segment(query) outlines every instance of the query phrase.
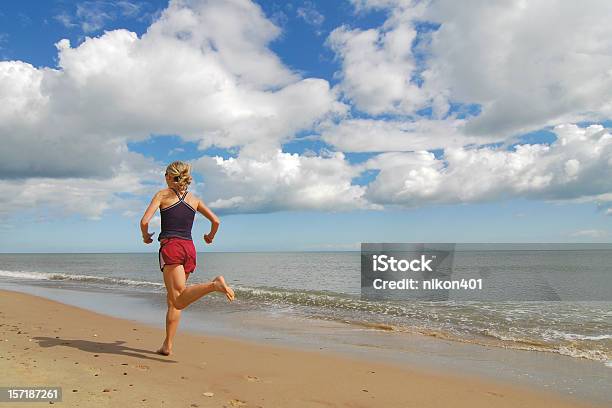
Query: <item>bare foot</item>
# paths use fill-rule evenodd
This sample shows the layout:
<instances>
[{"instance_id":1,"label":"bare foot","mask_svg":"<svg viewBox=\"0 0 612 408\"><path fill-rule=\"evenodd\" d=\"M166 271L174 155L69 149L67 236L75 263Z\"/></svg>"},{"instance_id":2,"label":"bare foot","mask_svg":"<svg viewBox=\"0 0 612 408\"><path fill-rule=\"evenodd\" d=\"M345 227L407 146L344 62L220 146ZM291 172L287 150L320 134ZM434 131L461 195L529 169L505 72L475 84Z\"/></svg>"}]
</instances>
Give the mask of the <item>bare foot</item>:
<instances>
[{"instance_id":1,"label":"bare foot","mask_svg":"<svg viewBox=\"0 0 612 408\"><path fill-rule=\"evenodd\" d=\"M171 353L171 349L168 347L164 345L161 348L156 351L156 353L165 356L169 356Z\"/></svg>"},{"instance_id":2,"label":"bare foot","mask_svg":"<svg viewBox=\"0 0 612 408\"><path fill-rule=\"evenodd\" d=\"M235 296L234 291L227 285L223 276L217 276L213 281L216 290L225 294L227 298L230 302L234 300Z\"/></svg>"}]
</instances>

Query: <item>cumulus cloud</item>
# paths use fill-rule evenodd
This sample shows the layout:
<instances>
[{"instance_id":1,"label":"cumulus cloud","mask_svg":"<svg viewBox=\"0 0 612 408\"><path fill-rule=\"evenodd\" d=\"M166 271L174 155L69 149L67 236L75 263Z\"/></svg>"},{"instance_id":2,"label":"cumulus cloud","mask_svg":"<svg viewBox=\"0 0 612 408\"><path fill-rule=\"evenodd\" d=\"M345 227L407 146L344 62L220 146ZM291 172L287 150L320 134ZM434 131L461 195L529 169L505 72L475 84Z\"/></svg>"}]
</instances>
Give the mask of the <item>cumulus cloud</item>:
<instances>
[{"instance_id":1,"label":"cumulus cloud","mask_svg":"<svg viewBox=\"0 0 612 408\"><path fill-rule=\"evenodd\" d=\"M587 4L557 0L545 2L472 0L468 1L353 0L355 6L361 13L373 9L388 10L388 20L380 27L366 31L341 29L329 38L342 61L343 90L367 113L408 112L430 102L442 113L450 101L482 105L482 113L465 124L465 133L488 136L495 133L500 140L514 135L562 123L608 119L612 113L612 106L609 96L612 90L612 27L605 22L612 11L612 3L604 0L592 1ZM415 36L415 25L418 21L439 24L439 28L428 34L423 42L424 66L420 75L424 83L419 87L406 83L415 70L414 53L410 53L410 45Z\"/></svg>"},{"instance_id":2,"label":"cumulus cloud","mask_svg":"<svg viewBox=\"0 0 612 408\"><path fill-rule=\"evenodd\" d=\"M342 110L325 80L308 78L302 79L285 67L266 45L278 35L278 28L267 20L257 5L244 1L194 2L174 1L142 38L126 30L114 30L96 38L89 38L76 48L66 40L58 41L59 69L37 68L19 61L0 62L0 133L9 147L0 153L0 170L8 174L66 176L81 173L108 175L108 169L118 162L126 141L141 140L152 134L179 134L185 139L199 142L202 148L213 145L224 147L238 146L264 150L277 147L279 143L301 129L307 128L320 118L336 109ZM86 153L93 145L99 150L90 164ZM76 157L69 167L58 157Z\"/></svg>"},{"instance_id":3,"label":"cumulus cloud","mask_svg":"<svg viewBox=\"0 0 612 408\"><path fill-rule=\"evenodd\" d=\"M612 112L609 94L612 90L612 77L610 69L612 65L612 27L604 22L612 10L612 3L605 1L592 1L587 5L559 0L548 2L497 2L473 1L469 6L448 1L432 3L424 17L441 23L440 29L433 34L431 49L433 55L430 76L442 87L448 88L457 99L482 104L483 112L466 126L469 133L486 134L494 131L501 135L510 135L560 123L609 118Z\"/></svg>"},{"instance_id":4,"label":"cumulus cloud","mask_svg":"<svg viewBox=\"0 0 612 408\"><path fill-rule=\"evenodd\" d=\"M409 17L400 19L389 19L382 27L369 30L353 29L345 25L335 29L328 38L327 43L337 55L342 63L340 88L344 94L358 109L369 114L377 115L386 113L401 114L410 114L429 105L431 101L429 95L412 80L412 76L416 69L416 61L411 49L412 43L418 34Z\"/></svg>"},{"instance_id":5,"label":"cumulus cloud","mask_svg":"<svg viewBox=\"0 0 612 408\"><path fill-rule=\"evenodd\" d=\"M328 43L341 62L339 91L365 116L327 123L320 127L322 139L342 151L383 152L368 161L363 169L379 171L376 179L367 186L365 198L372 203L410 207L435 203L453 203L498 200L515 197L594 201L605 214L612 213L609 195L612 186L603 175L610 174L610 135L599 125L584 129L568 123L586 120L596 121L611 117L612 65L610 27L603 22L612 9L610 2L594 1L587 6L554 1L543 4L518 1L501 3L475 0L459 4L453 1L353 0L356 11L364 14L374 9L388 11L383 25L365 30L343 25L329 34ZM512 151L505 148L517 136L530 131L553 127L558 139L553 145L517 145ZM461 117L449 108L456 103L480 107L480 113ZM426 119L415 115L426 107L432 115ZM442 158L425 150L443 149ZM502 147L477 147L499 141ZM429 30L416 30L423 23L429 23Z\"/></svg>"},{"instance_id":6,"label":"cumulus cloud","mask_svg":"<svg viewBox=\"0 0 612 408\"><path fill-rule=\"evenodd\" d=\"M403 151L399 136L397 151L378 154L361 164L350 165L342 152L313 156L302 156L279 151L267 156L252 157L242 154L230 159L203 157L194 166L194 170L205 175L205 191L212 207L225 213L275 211L291 209L342 210L362 208L377 209L388 207L414 207L432 204L454 204L502 200L519 197L543 200L579 200L597 202L605 213L612 199L606 197L612 189L612 180L601 175L612 174L612 134L600 125L584 127L568 124L553 128L558 140L551 144L520 144L510 148L506 146L466 147L460 144L447 147L439 158L427 150ZM377 173L373 181L365 186L356 185L351 181L365 171L373 171Z\"/></svg>"},{"instance_id":7,"label":"cumulus cloud","mask_svg":"<svg viewBox=\"0 0 612 408\"><path fill-rule=\"evenodd\" d=\"M371 152L428 150L462 146L472 143L483 143L487 139L476 137L469 137L464 135L461 130L466 120L455 119L449 120L436 120L424 119L413 121L364 119L349 118L336 123L323 123L319 128L322 140L345 152ZM496 140L492 137L490 141Z\"/></svg>"},{"instance_id":8,"label":"cumulus cloud","mask_svg":"<svg viewBox=\"0 0 612 408\"><path fill-rule=\"evenodd\" d=\"M443 157L437 158L428 151L383 153L366 162L365 168L379 170L379 174L373 182L368 185L366 196L370 201L381 204L408 206L416 206L428 203L454 203L487 201L518 197L554 200L561 200L579 197L591 197L594 201L599 195L612 191L612 179L601 176L612 172L612 135L599 124L583 128L573 125L559 125L554 130L558 138L552 145L518 145L512 150L496 148L453 148L445 150Z\"/></svg>"},{"instance_id":9,"label":"cumulus cloud","mask_svg":"<svg viewBox=\"0 0 612 408\"><path fill-rule=\"evenodd\" d=\"M612 111L609 95L612 90L612 29L604 20L612 5L595 1L586 7L553 0L548 3L471 1L460 5L451 1L354 0L358 13L375 8L389 10L383 25L366 29L344 25L335 29L326 40L340 62L339 83L333 89L325 79L305 78L285 65L269 46L282 33L257 4L246 0L174 0L141 37L127 30L111 30L73 46L66 38L57 42L58 66L38 68L21 61L0 61L0 186L7 192L0 216L25 201L33 208L44 206L97 218L110 208L129 212L130 197L150 192L159 180L161 165L128 149L128 144L163 134L179 135L203 149L213 146L233 150L235 158L202 157L194 162L194 170L204 176L204 197L215 210L228 213L305 209L331 211L392 206L409 207L438 203L478 202L516 197L550 200L594 201L603 213L612 213L611 154L611 136L601 125L583 128L569 123L610 118ZM281 146L306 130L338 151L315 154L283 153ZM515 134L553 126L558 139L553 144L525 144L506 149ZM365 163L350 164L344 152L375 152ZM457 106L481 106L481 114L459 115ZM323 18L304 8L302 18L321 26ZM377 176L367 186L353 182L366 171ZM440 26L424 34L416 28L421 21ZM108 20L92 21L82 30L99 30ZM56 190L67 191L71 202L57 198ZM501 147L481 147L500 140Z\"/></svg>"},{"instance_id":10,"label":"cumulus cloud","mask_svg":"<svg viewBox=\"0 0 612 408\"><path fill-rule=\"evenodd\" d=\"M266 157L251 157L247 155L241 155L236 158L224 159L220 157L203 157L194 163L194 169L205 175L204 191L207 197L211 197L209 204L212 208L224 213L241 212L265 212L292 209L301 209L335 211L377 207L366 202L363 197L366 188L350 183L360 170L348 164L343 154L339 152L316 156L305 156L278 151Z\"/></svg>"},{"instance_id":11,"label":"cumulus cloud","mask_svg":"<svg viewBox=\"0 0 612 408\"><path fill-rule=\"evenodd\" d=\"M302 78L285 66L267 46L281 31L264 16L259 6L249 1L173 1L142 37L126 30L109 31L73 47L66 38L56 43L59 64L57 68L38 68L21 61L0 61L0 136L4 146L0 153L0 170L4 178L39 179L64 178L63 182L82 187L81 179L98 178L109 182L127 171L135 175L151 166L151 161L128 149L127 142L144 140L154 134L179 134L183 139L198 142L200 147L238 147L253 154L273 151L297 132L310 127L322 118L342 112L345 108L337 99L326 80L314 78Z\"/></svg>"},{"instance_id":12,"label":"cumulus cloud","mask_svg":"<svg viewBox=\"0 0 612 408\"><path fill-rule=\"evenodd\" d=\"M100 179L68 178L61 179L57 178L34 177L23 180L0 180L0 184L3 194L0 198L0 217L7 217L17 211L21 214L27 214L29 210L41 213L42 209L50 210L59 215L68 216L74 214L79 214L91 219L100 219L104 212L113 209L127 211L130 205L141 204L139 200L123 198L119 195L131 194L129 195L151 194L156 186L142 183L142 174L124 173L113 177Z\"/></svg>"}]
</instances>

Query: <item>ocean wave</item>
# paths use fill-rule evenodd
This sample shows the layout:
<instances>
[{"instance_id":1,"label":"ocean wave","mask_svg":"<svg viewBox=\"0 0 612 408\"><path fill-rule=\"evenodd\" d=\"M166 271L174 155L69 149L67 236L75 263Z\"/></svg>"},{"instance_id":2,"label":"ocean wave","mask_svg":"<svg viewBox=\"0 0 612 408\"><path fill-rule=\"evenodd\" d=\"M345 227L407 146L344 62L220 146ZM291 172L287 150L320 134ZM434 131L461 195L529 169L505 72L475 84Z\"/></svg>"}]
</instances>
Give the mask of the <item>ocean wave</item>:
<instances>
[{"instance_id":1,"label":"ocean wave","mask_svg":"<svg viewBox=\"0 0 612 408\"><path fill-rule=\"evenodd\" d=\"M400 325L390 325L378 323L365 323L361 321L354 321L343 319L332 319L325 320L332 320L360 327L378 330L416 334L439 339L483 346L496 347L515 350L545 352L557 354L575 358L584 359L593 361L602 362L608 367L612 368L612 355L604 350L598 349L588 349L582 348L577 345L567 345L550 343L540 340L525 338L521 338L502 334L489 330L484 330L481 336L474 336L452 330L439 330L421 327L408 327Z\"/></svg>"},{"instance_id":2,"label":"ocean wave","mask_svg":"<svg viewBox=\"0 0 612 408\"><path fill-rule=\"evenodd\" d=\"M368 329L398 332L405 332L454 341L513 349L556 353L576 358L581 358L603 362L610 368L610 342L612 333L586 333L564 332L553 329L545 329L546 321L535 331L523 327L516 334L511 329L520 324L522 319L532 319L536 311L523 305L513 305L511 309L505 309L499 304L475 304L447 302L442 305L436 302L380 302L364 301L358 296L326 291L300 290L270 287L255 287L235 285L238 300L259 304L295 306L310 317L336 321ZM96 285L116 285L152 289L163 289L164 283L116 277L104 277L92 275L0 270L0 276L13 279L58 281L88 283ZM486 316L496 316L496 321ZM546 310L541 304L538 309Z\"/></svg>"},{"instance_id":3,"label":"ocean wave","mask_svg":"<svg viewBox=\"0 0 612 408\"><path fill-rule=\"evenodd\" d=\"M595 341L612 340L612 334L590 335L586 335L575 333L569 333L563 332L556 330L550 330L544 331L543 337L549 339L559 339L571 341Z\"/></svg>"},{"instance_id":4,"label":"ocean wave","mask_svg":"<svg viewBox=\"0 0 612 408\"><path fill-rule=\"evenodd\" d=\"M305 290L298 290L264 287L253 287L237 285L233 288L242 299L254 299L268 301L279 301L287 303L310 306L335 307L341 308L358 309L367 306L367 302L362 302L359 297L333 292Z\"/></svg>"},{"instance_id":5,"label":"ocean wave","mask_svg":"<svg viewBox=\"0 0 612 408\"><path fill-rule=\"evenodd\" d=\"M123 285L138 287L150 287L154 288L163 287L163 283L136 280L124 278L95 276L91 275L69 274L41 272L19 271L12 271L0 270L0 276L16 279L38 280L61 281L65 281L84 282L106 284Z\"/></svg>"},{"instance_id":6,"label":"ocean wave","mask_svg":"<svg viewBox=\"0 0 612 408\"><path fill-rule=\"evenodd\" d=\"M52 274L48 273L37 272L17 271L12 271L0 270L0 276L12 278L26 279L37 280L49 280Z\"/></svg>"},{"instance_id":7,"label":"ocean wave","mask_svg":"<svg viewBox=\"0 0 612 408\"><path fill-rule=\"evenodd\" d=\"M506 319L506 313L516 314L526 319L533 319L534 310L517 307L510 310L494 309L500 305L490 304L469 304L467 310L465 304L447 304L441 308L439 304L428 302L410 302L399 305L393 303L362 301L359 297L323 291L302 291L273 288L238 287L236 292L239 298L302 306L316 307L309 315L313 317L336 321L369 329L398 332L406 332L453 341L520 350L546 352L607 363L612 356L608 344L596 344L612 338L609 334L588 335L584 334L558 332L554 338L548 337L536 330L522 330L518 333L513 333L512 329L516 323L520 323L520 319ZM499 314L499 322L476 317L478 312L484 310ZM341 313L333 313L339 310L350 312L361 312L356 319ZM409 322L398 318L410 318ZM550 329L543 332L551 334ZM367 313L368 319L363 315Z\"/></svg>"}]
</instances>

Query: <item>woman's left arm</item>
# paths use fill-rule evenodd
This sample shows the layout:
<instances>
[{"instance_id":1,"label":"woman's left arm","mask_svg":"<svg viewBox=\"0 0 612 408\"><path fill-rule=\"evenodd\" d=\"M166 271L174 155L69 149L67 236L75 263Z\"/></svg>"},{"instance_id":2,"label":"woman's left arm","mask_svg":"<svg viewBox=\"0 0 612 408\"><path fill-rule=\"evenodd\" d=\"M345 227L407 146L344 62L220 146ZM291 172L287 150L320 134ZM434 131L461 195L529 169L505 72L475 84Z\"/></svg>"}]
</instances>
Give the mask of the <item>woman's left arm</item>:
<instances>
[{"instance_id":1,"label":"woman's left arm","mask_svg":"<svg viewBox=\"0 0 612 408\"><path fill-rule=\"evenodd\" d=\"M211 223L211 229L209 233L204 235L204 239L207 244L211 244L216 234L220 224L220 220L214 213L214 212L207 207L202 200L198 199L197 211L206 217Z\"/></svg>"},{"instance_id":2,"label":"woman's left arm","mask_svg":"<svg viewBox=\"0 0 612 408\"><path fill-rule=\"evenodd\" d=\"M140 222L141 229L143 241L145 244L149 244L153 242L152 237L155 233L148 233L148 225L151 219L154 215L157 210L160 206L161 200L161 196L159 192L155 194L146 210Z\"/></svg>"}]
</instances>

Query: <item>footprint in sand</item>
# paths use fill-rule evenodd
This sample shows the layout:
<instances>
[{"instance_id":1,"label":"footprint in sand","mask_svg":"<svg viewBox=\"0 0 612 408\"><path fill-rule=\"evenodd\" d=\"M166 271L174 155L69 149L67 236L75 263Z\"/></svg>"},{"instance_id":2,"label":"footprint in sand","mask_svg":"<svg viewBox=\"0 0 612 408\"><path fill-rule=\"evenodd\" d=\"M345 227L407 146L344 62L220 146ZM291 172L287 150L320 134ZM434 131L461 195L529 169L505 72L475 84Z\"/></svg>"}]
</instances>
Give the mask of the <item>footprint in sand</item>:
<instances>
[{"instance_id":1,"label":"footprint in sand","mask_svg":"<svg viewBox=\"0 0 612 408\"><path fill-rule=\"evenodd\" d=\"M261 380L258 377L254 376L248 376L246 377L247 381L252 382L258 382Z\"/></svg>"},{"instance_id":2,"label":"footprint in sand","mask_svg":"<svg viewBox=\"0 0 612 408\"><path fill-rule=\"evenodd\" d=\"M238 407L245 406L246 404L246 402L238 399L233 399L229 401L228 402L230 407Z\"/></svg>"}]
</instances>

